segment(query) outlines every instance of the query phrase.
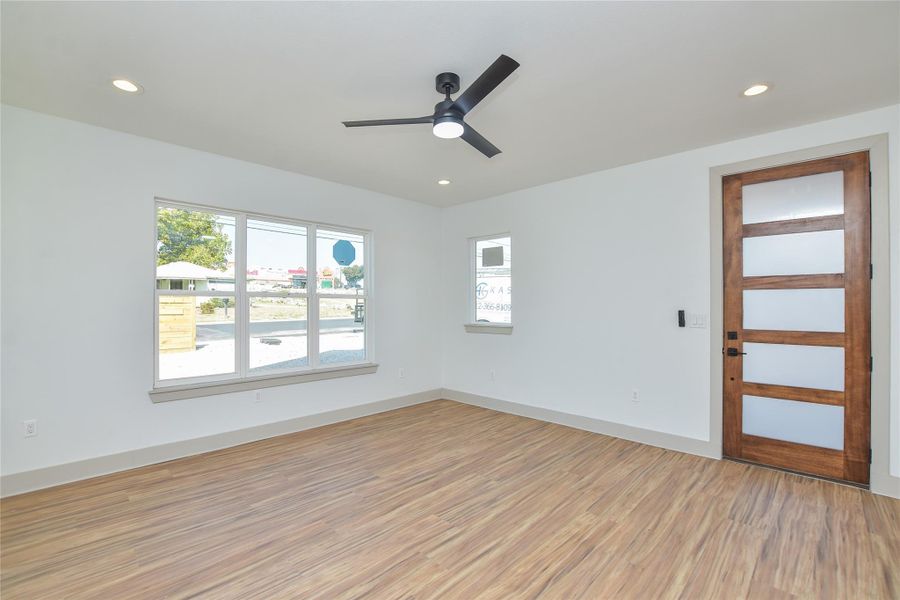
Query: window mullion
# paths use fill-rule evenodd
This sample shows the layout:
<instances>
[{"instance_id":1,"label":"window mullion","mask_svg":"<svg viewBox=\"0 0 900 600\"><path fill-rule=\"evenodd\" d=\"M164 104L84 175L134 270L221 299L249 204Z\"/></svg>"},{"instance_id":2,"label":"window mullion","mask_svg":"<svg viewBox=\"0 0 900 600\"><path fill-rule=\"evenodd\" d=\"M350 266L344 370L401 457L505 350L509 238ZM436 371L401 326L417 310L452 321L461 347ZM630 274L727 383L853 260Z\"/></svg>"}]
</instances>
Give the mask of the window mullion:
<instances>
[{"instance_id":1,"label":"window mullion","mask_svg":"<svg viewBox=\"0 0 900 600\"><path fill-rule=\"evenodd\" d=\"M159 307L160 297L159 290L154 289L154 303L153 308L154 316L153 320L154 326L153 338L154 342L153 349L154 381L154 387L158 386L160 381L159 368L160 338ZM154 286L156 286L155 273L156 268L154 265ZM153 219L157 219L156 214ZM156 230L156 223L154 226Z\"/></svg>"},{"instance_id":2,"label":"window mullion","mask_svg":"<svg viewBox=\"0 0 900 600\"><path fill-rule=\"evenodd\" d=\"M235 296L235 293L231 291L213 290L190 290L168 289L163 289L157 288L156 290L160 295L173 296L179 296L202 297L210 298L225 297L230 297Z\"/></svg>"},{"instance_id":3,"label":"window mullion","mask_svg":"<svg viewBox=\"0 0 900 600\"><path fill-rule=\"evenodd\" d=\"M370 321L369 316L371 312L371 305L369 299L369 292L374 286L372 275L374 268L374 262L372 259L373 246L370 234L364 234L363 271L364 277L363 302L364 306L363 323L364 358L368 361L372 361L372 354L370 340Z\"/></svg>"},{"instance_id":4,"label":"window mullion","mask_svg":"<svg viewBox=\"0 0 900 600\"><path fill-rule=\"evenodd\" d=\"M246 288L247 260L247 217L243 213L236 217L235 235L236 239L235 284L236 303L235 348L236 369L240 377L247 377L249 370L249 301Z\"/></svg>"},{"instance_id":5,"label":"window mullion","mask_svg":"<svg viewBox=\"0 0 900 600\"><path fill-rule=\"evenodd\" d=\"M307 295L308 299L307 312L307 325L308 363L311 368L316 368L319 363L319 300L317 290L318 274L316 248L317 244L317 228L315 224L308 225L307 248Z\"/></svg>"}]
</instances>

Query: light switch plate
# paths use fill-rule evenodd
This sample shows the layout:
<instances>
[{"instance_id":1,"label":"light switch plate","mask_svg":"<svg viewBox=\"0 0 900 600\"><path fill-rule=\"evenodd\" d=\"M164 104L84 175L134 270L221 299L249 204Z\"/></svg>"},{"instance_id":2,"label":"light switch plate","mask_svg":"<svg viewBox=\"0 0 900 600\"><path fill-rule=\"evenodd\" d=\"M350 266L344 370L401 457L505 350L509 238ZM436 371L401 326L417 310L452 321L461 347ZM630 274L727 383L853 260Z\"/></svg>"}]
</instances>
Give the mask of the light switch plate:
<instances>
[{"instance_id":1,"label":"light switch plate","mask_svg":"<svg viewBox=\"0 0 900 600\"><path fill-rule=\"evenodd\" d=\"M691 313L689 321L690 327L695 328L707 328L707 315L704 313Z\"/></svg>"}]
</instances>

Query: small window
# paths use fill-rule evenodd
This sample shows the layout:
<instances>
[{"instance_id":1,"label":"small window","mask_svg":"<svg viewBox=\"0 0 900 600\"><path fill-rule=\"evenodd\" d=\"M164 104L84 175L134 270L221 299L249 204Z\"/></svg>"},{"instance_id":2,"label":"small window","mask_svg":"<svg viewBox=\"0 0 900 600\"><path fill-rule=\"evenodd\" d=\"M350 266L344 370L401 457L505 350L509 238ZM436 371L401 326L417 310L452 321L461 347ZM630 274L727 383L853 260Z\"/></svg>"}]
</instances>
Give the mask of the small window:
<instances>
[{"instance_id":1,"label":"small window","mask_svg":"<svg viewBox=\"0 0 900 600\"><path fill-rule=\"evenodd\" d=\"M499 235L471 240L473 261L472 269L473 293L473 323L487 325L492 324L511 325L511 235Z\"/></svg>"}]
</instances>

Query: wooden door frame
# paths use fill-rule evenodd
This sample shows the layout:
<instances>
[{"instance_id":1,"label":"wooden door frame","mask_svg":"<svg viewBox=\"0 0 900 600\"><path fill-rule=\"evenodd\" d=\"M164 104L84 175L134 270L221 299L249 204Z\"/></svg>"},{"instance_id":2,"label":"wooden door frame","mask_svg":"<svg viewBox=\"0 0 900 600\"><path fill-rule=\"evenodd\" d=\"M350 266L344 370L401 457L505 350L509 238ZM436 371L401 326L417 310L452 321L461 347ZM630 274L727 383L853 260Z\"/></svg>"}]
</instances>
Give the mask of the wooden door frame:
<instances>
[{"instance_id":1,"label":"wooden door frame","mask_svg":"<svg viewBox=\"0 0 900 600\"><path fill-rule=\"evenodd\" d=\"M709 322L710 366L709 455L721 457L723 437L723 365L721 333L723 329L722 179L727 175L868 150L872 175L872 260L874 275L871 284L872 355L876 358L871 376L871 432L872 462L870 466L870 490L890 496L900 497L900 478L891 475L890 470L892 420L900 413L900 398L891 399L890 379L891 375L890 248L888 134L879 134L855 139L711 167L709 171L710 251L710 318Z\"/></svg>"}]
</instances>

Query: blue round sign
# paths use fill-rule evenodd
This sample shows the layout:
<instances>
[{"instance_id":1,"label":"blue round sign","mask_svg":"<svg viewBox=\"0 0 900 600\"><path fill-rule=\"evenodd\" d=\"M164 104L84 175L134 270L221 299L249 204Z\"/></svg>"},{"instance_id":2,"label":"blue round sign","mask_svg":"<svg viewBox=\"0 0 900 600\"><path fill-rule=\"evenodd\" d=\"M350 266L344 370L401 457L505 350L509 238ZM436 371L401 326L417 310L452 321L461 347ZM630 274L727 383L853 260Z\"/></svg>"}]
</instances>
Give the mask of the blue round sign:
<instances>
[{"instance_id":1,"label":"blue round sign","mask_svg":"<svg viewBox=\"0 0 900 600\"><path fill-rule=\"evenodd\" d=\"M346 240L338 240L333 247L333 257L340 266L348 266L355 260L356 252L352 243Z\"/></svg>"}]
</instances>

